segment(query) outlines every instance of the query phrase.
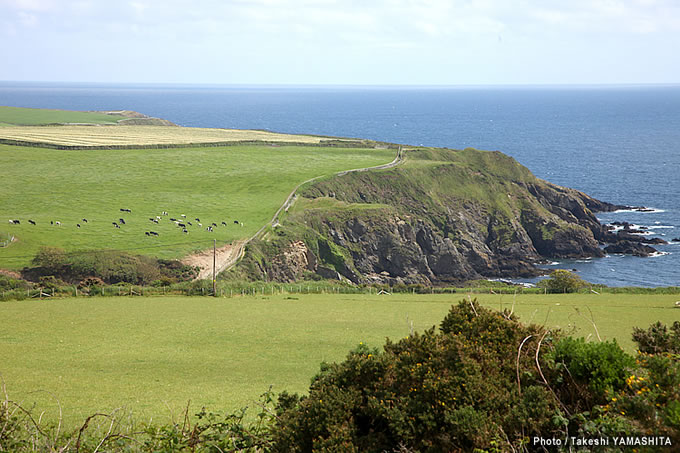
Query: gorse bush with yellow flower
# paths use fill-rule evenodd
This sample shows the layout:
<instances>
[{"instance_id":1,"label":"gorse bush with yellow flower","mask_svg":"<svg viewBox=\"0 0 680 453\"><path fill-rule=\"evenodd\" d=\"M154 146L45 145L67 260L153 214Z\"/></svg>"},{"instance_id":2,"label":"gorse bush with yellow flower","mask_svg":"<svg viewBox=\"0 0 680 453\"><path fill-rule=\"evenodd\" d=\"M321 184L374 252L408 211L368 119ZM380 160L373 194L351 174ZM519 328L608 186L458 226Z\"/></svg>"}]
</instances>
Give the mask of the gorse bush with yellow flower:
<instances>
[{"instance_id":1,"label":"gorse bush with yellow flower","mask_svg":"<svg viewBox=\"0 0 680 453\"><path fill-rule=\"evenodd\" d=\"M542 451L531 443L532 436L563 438L567 436L600 437L642 435L667 435L679 442L677 424L680 419L680 374L677 357L645 355L636 360L620 348L616 342L587 342L583 339L574 339L535 325L524 326L510 313L489 310L468 299L453 307L440 325L439 331L433 329L393 342L388 340L382 351L361 344L340 363L322 366L320 373L313 379L308 396L281 395L272 429L274 452L339 451Z\"/></svg>"}]
</instances>

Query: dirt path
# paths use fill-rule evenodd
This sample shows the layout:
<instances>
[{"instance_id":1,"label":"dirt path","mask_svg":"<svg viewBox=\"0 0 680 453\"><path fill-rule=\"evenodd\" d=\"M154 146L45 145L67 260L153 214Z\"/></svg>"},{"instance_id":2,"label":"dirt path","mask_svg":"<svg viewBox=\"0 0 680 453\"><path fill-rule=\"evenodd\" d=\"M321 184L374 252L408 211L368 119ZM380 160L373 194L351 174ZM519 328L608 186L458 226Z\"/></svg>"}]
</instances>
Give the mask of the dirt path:
<instances>
[{"instance_id":1,"label":"dirt path","mask_svg":"<svg viewBox=\"0 0 680 453\"><path fill-rule=\"evenodd\" d=\"M327 175L321 175L302 182L295 187L274 215L271 221L262 226L253 236L247 239L234 242L220 247L216 249L216 275L234 265L242 258L247 244L256 238L269 226L274 226L278 224L281 212L287 212L294 204L297 199L296 193L301 186L326 176ZM196 279L211 279L213 270L213 249L207 249L200 252L187 256L181 260L182 263L193 266L197 266L201 269ZM349 173L376 170L389 169L401 164L404 160L401 147L400 147L394 160L390 163L372 167L367 167L337 172L332 176L341 176Z\"/></svg>"},{"instance_id":2,"label":"dirt path","mask_svg":"<svg viewBox=\"0 0 680 453\"><path fill-rule=\"evenodd\" d=\"M235 263L239 259L244 250L244 240L218 247L215 251L215 255L216 273L218 274ZM180 261L184 264L192 266L197 266L201 269L196 279L212 279L213 265L213 249L207 249L200 252L185 257Z\"/></svg>"}]
</instances>

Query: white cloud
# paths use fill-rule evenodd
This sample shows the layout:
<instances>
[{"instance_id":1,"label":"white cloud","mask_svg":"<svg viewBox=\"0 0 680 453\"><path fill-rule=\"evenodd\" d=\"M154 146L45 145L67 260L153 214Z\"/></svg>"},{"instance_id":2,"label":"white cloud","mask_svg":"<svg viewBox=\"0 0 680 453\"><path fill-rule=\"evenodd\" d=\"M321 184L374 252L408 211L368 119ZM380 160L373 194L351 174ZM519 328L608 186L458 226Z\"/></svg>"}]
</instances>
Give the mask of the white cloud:
<instances>
[{"instance_id":1,"label":"white cloud","mask_svg":"<svg viewBox=\"0 0 680 453\"><path fill-rule=\"evenodd\" d=\"M634 42L637 54L627 54L628 65L658 52L659 46L669 48L665 53L671 55L680 44L680 2L673 0L418 0L200 0L189 3L185 0L0 0L0 18L7 23L2 32L25 55L38 53L40 43L52 43L64 60L88 63L92 57L79 50L82 42L91 42L98 51L109 54L122 73L127 64L131 74L158 74L160 65L186 78L216 74L243 74L242 79L270 76L272 83L279 76L293 80L302 74L305 62L314 61L318 65L306 72L327 80L341 73L358 81L364 74L378 81L382 75L400 73L405 63L435 68L426 74L442 79L461 68L492 78L503 78L511 67L529 77L541 73L540 66L550 64L565 73L578 66L580 60L597 62L601 55L607 55L614 71L617 64L623 69L624 59L618 57L621 43ZM179 62L204 62L206 70L192 71ZM554 55L552 62L539 61L536 55ZM27 66L38 64L27 59L19 64ZM289 67L290 60L301 63L294 69ZM143 55L157 55L155 60L144 59ZM276 61L278 66L267 65L267 61ZM351 72L354 65L363 69ZM242 65L229 65L238 60Z\"/></svg>"},{"instance_id":2,"label":"white cloud","mask_svg":"<svg viewBox=\"0 0 680 453\"><path fill-rule=\"evenodd\" d=\"M18 13L18 17L21 24L25 27L34 27L38 24L38 20L35 14L25 13L27 12L21 11Z\"/></svg>"}]
</instances>

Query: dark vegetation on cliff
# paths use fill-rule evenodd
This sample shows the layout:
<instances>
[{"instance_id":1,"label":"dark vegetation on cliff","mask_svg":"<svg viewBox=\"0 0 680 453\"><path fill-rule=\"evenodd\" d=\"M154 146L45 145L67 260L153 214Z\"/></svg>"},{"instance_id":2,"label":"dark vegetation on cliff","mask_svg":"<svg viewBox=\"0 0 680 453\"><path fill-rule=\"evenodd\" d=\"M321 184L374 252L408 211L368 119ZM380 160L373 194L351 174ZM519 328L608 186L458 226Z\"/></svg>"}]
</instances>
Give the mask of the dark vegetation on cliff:
<instances>
[{"instance_id":1,"label":"dark vegetation on cliff","mask_svg":"<svg viewBox=\"0 0 680 453\"><path fill-rule=\"evenodd\" d=\"M613 243L635 247L641 246L639 236L614 234L597 220L594 213L625 208L596 200L576 190L560 187L539 179L513 159L499 152L418 148L407 150L405 164L385 171L351 173L315 182L302 188L297 202L278 225L260 239L249 244L244 261L223 277L276 281L293 281L305 278L328 278L345 279L357 284L454 284L469 280L492 277L525 277L539 274L536 263L549 258L579 258L604 256L600 244Z\"/></svg>"}]
</instances>

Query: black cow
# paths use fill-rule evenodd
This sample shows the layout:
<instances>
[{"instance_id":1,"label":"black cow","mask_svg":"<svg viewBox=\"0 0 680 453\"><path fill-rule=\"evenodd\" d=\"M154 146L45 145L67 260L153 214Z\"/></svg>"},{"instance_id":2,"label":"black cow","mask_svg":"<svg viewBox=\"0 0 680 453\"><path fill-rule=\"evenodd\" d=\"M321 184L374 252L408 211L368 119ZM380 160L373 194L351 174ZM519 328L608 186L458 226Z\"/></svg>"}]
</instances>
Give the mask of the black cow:
<instances>
[{"instance_id":1,"label":"black cow","mask_svg":"<svg viewBox=\"0 0 680 453\"><path fill-rule=\"evenodd\" d=\"M146 231L148 232L145 232L146 237L147 236L150 236L150 232Z\"/></svg>"},{"instance_id":2,"label":"black cow","mask_svg":"<svg viewBox=\"0 0 680 453\"><path fill-rule=\"evenodd\" d=\"M119 226L116 222L112 222L112 224L114 227L119 228Z\"/></svg>"},{"instance_id":3,"label":"black cow","mask_svg":"<svg viewBox=\"0 0 680 453\"><path fill-rule=\"evenodd\" d=\"M155 236L159 236L159 235L158 233L153 231L149 231L150 234Z\"/></svg>"},{"instance_id":4,"label":"black cow","mask_svg":"<svg viewBox=\"0 0 680 453\"><path fill-rule=\"evenodd\" d=\"M85 223L88 223L88 220L85 218L84 218L81 220Z\"/></svg>"},{"instance_id":5,"label":"black cow","mask_svg":"<svg viewBox=\"0 0 680 453\"><path fill-rule=\"evenodd\" d=\"M179 226L177 227L186 228L186 225L182 223L178 223L177 225Z\"/></svg>"},{"instance_id":6,"label":"black cow","mask_svg":"<svg viewBox=\"0 0 680 453\"><path fill-rule=\"evenodd\" d=\"M32 220L28 219L30 220L28 220L29 224L36 225L36 222Z\"/></svg>"},{"instance_id":7,"label":"black cow","mask_svg":"<svg viewBox=\"0 0 680 453\"><path fill-rule=\"evenodd\" d=\"M221 224L225 226L227 226L226 222L222 221Z\"/></svg>"},{"instance_id":8,"label":"black cow","mask_svg":"<svg viewBox=\"0 0 680 453\"><path fill-rule=\"evenodd\" d=\"M170 218L169 220L174 222L178 220L175 218Z\"/></svg>"},{"instance_id":9,"label":"black cow","mask_svg":"<svg viewBox=\"0 0 680 453\"><path fill-rule=\"evenodd\" d=\"M19 220L11 219L13 220L9 220L9 224L12 224L16 225L20 224L20 220Z\"/></svg>"},{"instance_id":10,"label":"black cow","mask_svg":"<svg viewBox=\"0 0 680 453\"><path fill-rule=\"evenodd\" d=\"M199 218L195 218L195 221L200 222L200 219Z\"/></svg>"},{"instance_id":11,"label":"black cow","mask_svg":"<svg viewBox=\"0 0 680 453\"><path fill-rule=\"evenodd\" d=\"M183 233L187 233L188 235L188 231L185 227L183 230Z\"/></svg>"},{"instance_id":12,"label":"black cow","mask_svg":"<svg viewBox=\"0 0 680 453\"><path fill-rule=\"evenodd\" d=\"M191 222L187 222L188 225L191 226L192 226L192 223Z\"/></svg>"},{"instance_id":13,"label":"black cow","mask_svg":"<svg viewBox=\"0 0 680 453\"><path fill-rule=\"evenodd\" d=\"M76 224L77 228L81 228L81 226L78 222L78 224Z\"/></svg>"},{"instance_id":14,"label":"black cow","mask_svg":"<svg viewBox=\"0 0 680 453\"><path fill-rule=\"evenodd\" d=\"M126 224L123 218L119 218L120 224L124 225Z\"/></svg>"},{"instance_id":15,"label":"black cow","mask_svg":"<svg viewBox=\"0 0 680 453\"><path fill-rule=\"evenodd\" d=\"M121 213L122 212L126 212L131 213L131 210L126 208L120 208Z\"/></svg>"}]
</instances>

